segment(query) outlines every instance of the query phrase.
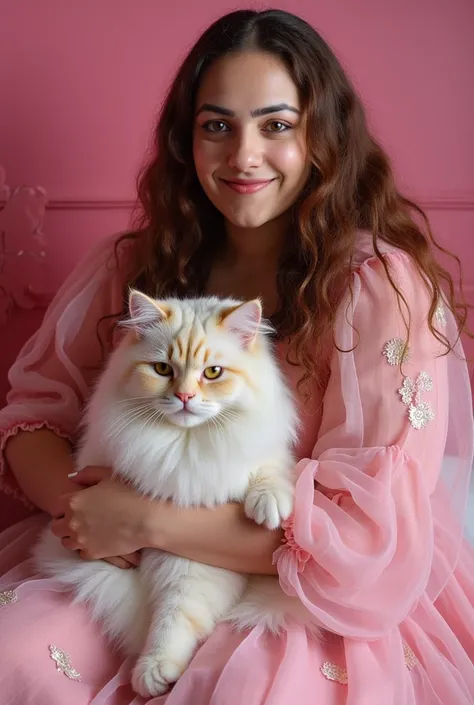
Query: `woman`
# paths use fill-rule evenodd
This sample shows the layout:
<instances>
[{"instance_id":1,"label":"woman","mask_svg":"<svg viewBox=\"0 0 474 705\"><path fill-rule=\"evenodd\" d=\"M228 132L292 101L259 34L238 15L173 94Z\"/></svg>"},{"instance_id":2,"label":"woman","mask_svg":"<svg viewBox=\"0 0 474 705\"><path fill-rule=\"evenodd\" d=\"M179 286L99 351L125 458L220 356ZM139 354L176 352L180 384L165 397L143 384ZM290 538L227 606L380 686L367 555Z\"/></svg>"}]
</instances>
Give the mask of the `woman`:
<instances>
[{"instance_id":1,"label":"woman","mask_svg":"<svg viewBox=\"0 0 474 705\"><path fill-rule=\"evenodd\" d=\"M466 307L454 303L449 275L434 261L429 230L424 234L413 217L421 212L396 191L386 156L368 133L361 104L330 49L309 25L286 12L237 11L219 20L203 34L182 65L167 97L156 133L156 154L139 183L143 217L140 228L114 244L106 241L87 257L58 293L38 333L23 349L9 376L12 388L2 417L5 486L44 512L5 531L1 538L0 693L7 702L69 705L143 703L129 688L130 665L113 652L82 606L72 604L53 581L34 574L26 556L39 530L52 515L54 533L86 558L104 558L127 569L137 563L139 549L151 545L196 560L246 573L278 573L283 590L300 598L327 629L323 642L312 638L296 625L276 637L257 629L240 634L221 624L168 695L148 701L157 705L237 705L335 704L466 705L474 703L474 560L462 539L462 514L472 460L472 413L468 379L456 330L465 324ZM114 329L129 283L156 296L210 294L250 298L259 295L278 332L277 354L299 400L302 419L295 514L280 532L269 532L245 520L241 506L186 510L146 500L110 479L110 468L88 468L81 475L82 489L67 476L73 471L71 451L81 410L106 352L114 343ZM448 478L442 478L443 457L453 456ZM441 296L441 284L447 284L449 295Z\"/></svg>"}]
</instances>

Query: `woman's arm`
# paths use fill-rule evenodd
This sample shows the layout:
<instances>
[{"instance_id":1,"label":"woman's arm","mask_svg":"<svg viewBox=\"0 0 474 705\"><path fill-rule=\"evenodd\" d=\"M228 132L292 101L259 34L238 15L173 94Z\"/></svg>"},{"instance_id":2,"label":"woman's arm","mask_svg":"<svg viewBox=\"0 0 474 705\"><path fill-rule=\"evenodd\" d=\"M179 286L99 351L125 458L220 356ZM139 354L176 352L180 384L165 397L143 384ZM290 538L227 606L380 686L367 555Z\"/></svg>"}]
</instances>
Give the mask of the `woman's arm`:
<instances>
[{"instance_id":1,"label":"woman's arm","mask_svg":"<svg viewBox=\"0 0 474 705\"><path fill-rule=\"evenodd\" d=\"M223 505L214 509L198 508L178 508L170 502L152 501L140 495L131 487L111 479L110 468L90 467L84 469L74 478L75 482L87 488L75 492L61 498L57 515L52 527L53 533L62 539L64 546L69 549L81 549L86 557L97 559L116 554L123 555L147 547L156 548L200 562L243 573L277 574L271 557L283 538L280 530L273 531L260 527L246 517L241 505L235 503Z\"/></svg>"},{"instance_id":2,"label":"woman's arm","mask_svg":"<svg viewBox=\"0 0 474 705\"><path fill-rule=\"evenodd\" d=\"M45 314L41 327L23 347L8 375L11 388L7 395L7 406L0 410L0 488L12 494L25 503L30 502L51 513L55 513L56 499L61 495L75 488L66 478L72 467L70 448L65 439L74 441L84 405L103 362L104 350L97 335L98 323L104 316L121 310L123 303L123 287L127 277L130 255L129 250L120 250L116 268L113 241L108 238L92 249L61 287ZM106 326L101 326L102 342L108 341Z\"/></svg>"},{"instance_id":3,"label":"woman's arm","mask_svg":"<svg viewBox=\"0 0 474 705\"><path fill-rule=\"evenodd\" d=\"M27 431L21 431L7 441L5 449L5 456L10 469L20 488L29 499L39 508L53 516L57 513L59 498L66 493L77 491L77 487L67 475L75 470L68 441L47 428L43 428L31 432Z\"/></svg>"},{"instance_id":4,"label":"woman's arm","mask_svg":"<svg viewBox=\"0 0 474 705\"><path fill-rule=\"evenodd\" d=\"M261 574L277 574L277 569L272 560L273 554L282 543L282 530L272 531L258 525L246 517L242 505L234 503L227 504L214 509L199 508L181 509L169 503L150 503L148 509L148 517L145 523L149 545L192 560L242 573Z\"/></svg>"},{"instance_id":5,"label":"woman's arm","mask_svg":"<svg viewBox=\"0 0 474 705\"><path fill-rule=\"evenodd\" d=\"M411 258L399 250L386 256L386 264L407 305L400 308L382 262L372 257L356 270L351 289L337 316L331 372L322 405L323 411L319 437L310 459L303 459L298 466L294 514L285 535L287 541L276 554L280 585L287 594L298 597L320 626L349 639L375 640L393 632L414 608L422 595L434 602L453 572L459 553L463 522L461 510L472 464L473 434L472 404L467 371L460 345L448 355L427 324L432 297ZM454 343L458 335L451 312L441 309L435 319L436 328ZM446 450L455 457L447 483L439 476ZM374 654L374 667L384 671L387 653ZM407 349L406 345L408 320L411 326Z\"/></svg>"}]
</instances>

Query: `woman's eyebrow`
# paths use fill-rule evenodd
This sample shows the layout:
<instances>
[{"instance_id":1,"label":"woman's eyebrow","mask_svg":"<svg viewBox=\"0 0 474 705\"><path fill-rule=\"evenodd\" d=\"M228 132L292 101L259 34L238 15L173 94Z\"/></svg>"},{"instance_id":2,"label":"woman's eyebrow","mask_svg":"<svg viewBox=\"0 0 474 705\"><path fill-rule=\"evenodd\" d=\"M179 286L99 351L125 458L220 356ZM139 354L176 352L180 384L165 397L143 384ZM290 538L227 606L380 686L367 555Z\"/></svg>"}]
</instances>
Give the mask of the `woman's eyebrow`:
<instances>
[{"instance_id":1,"label":"woman's eyebrow","mask_svg":"<svg viewBox=\"0 0 474 705\"><path fill-rule=\"evenodd\" d=\"M256 109L250 112L251 117L258 117L287 110L300 114L300 112L297 108L286 103L279 103L281 104L272 105ZM231 117L235 117L235 112L229 109L210 103L204 103L198 108L196 115L197 116L202 112L213 112L224 116Z\"/></svg>"}]
</instances>

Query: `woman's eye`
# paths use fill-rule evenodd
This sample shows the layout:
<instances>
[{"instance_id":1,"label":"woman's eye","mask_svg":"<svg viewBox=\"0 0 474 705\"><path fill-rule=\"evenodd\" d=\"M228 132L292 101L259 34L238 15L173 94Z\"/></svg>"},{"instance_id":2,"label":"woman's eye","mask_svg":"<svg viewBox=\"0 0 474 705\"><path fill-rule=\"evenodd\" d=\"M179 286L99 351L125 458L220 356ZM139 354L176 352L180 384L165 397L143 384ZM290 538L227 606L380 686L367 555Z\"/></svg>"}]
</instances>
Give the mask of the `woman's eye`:
<instances>
[{"instance_id":1,"label":"woman's eye","mask_svg":"<svg viewBox=\"0 0 474 705\"><path fill-rule=\"evenodd\" d=\"M205 378L209 379L210 380L214 380L220 377L223 373L223 368L218 366L212 366L206 368L203 373Z\"/></svg>"},{"instance_id":2,"label":"woman's eye","mask_svg":"<svg viewBox=\"0 0 474 705\"><path fill-rule=\"evenodd\" d=\"M173 371L170 365L166 363L162 362L157 362L159 363L155 363L154 368L158 375L166 377L172 377L173 375Z\"/></svg>"},{"instance_id":3,"label":"woman's eye","mask_svg":"<svg viewBox=\"0 0 474 705\"><path fill-rule=\"evenodd\" d=\"M287 124L280 121L272 121L266 125L265 129L270 132L277 133L284 132L292 128L291 127L291 126Z\"/></svg>"},{"instance_id":4,"label":"woman's eye","mask_svg":"<svg viewBox=\"0 0 474 705\"><path fill-rule=\"evenodd\" d=\"M212 120L203 124L203 128L207 131L213 133L221 133L227 131L229 129L226 123L222 121L218 120Z\"/></svg>"}]
</instances>

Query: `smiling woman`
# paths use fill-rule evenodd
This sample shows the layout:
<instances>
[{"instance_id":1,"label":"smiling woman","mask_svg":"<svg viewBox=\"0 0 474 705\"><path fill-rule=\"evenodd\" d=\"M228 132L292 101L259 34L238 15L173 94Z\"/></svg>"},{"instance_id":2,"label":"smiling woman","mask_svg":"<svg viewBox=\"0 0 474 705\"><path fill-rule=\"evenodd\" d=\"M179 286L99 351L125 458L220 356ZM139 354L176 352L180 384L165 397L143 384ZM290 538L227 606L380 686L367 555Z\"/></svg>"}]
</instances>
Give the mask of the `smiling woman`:
<instances>
[{"instance_id":1,"label":"smiling woman","mask_svg":"<svg viewBox=\"0 0 474 705\"><path fill-rule=\"evenodd\" d=\"M259 52L244 52L217 60L207 72L198 91L196 118L193 140L193 155L198 177L207 196L214 205L228 219L230 239L236 236L234 229L239 228L239 239L243 237L242 229L251 229L255 238L255 229L272 222L272 242L278 234L282 240L288 226L290 209L296 203L309 176L311 165L309 159L298 91L285 65L272 55ZM237 74L242 82L237 84L232 79ZM263 230L257 237L266 238Z\"/></svg>"},{"instance_id":2,"label":"smiling woman","mask_svg":"<svg viewBox=\"0 0 474 705\"><path fill-rule=\"evenodd\" d=\"M329 46L304 20L279 10L240 10L220 18L200 37L181 65L163 104L151 158L138 183L142 216L135 230L96 248L61 289L37 335L26 345L9 374L13 388L0 418L6 483L54 517L53 533L65 550L129 567L135 551L150 547L186 569L189 561L236 575L257 574L266 586L278 584L297 609L284 624L259 620L270 604L268 591L247 594L245 628L239 632L223 621L215 630L194 618L192 584L168 603L153 591L163 615L176 614L176 605L186 603L177 630L162 622L143 652L145 671L161 677L161 683L133 682L140 693L160 693L182 673L170 691L148 702L154 705L360 705L474 705L474 555L463 539L463 516L474 450L472 399L459 333L465 330L467 306L455 298L452 277L435 259L435 241L423 212L397 190L388 157L369 132L362 103ZM89 467L79 473L87 489L66 477L75 468L69 444L76 444L84 406L95 386L94 373L105 364L95 334L138 303L130 289L141 291L140 320L167 316L164 301L177 300L184 312L190 299L233 300L224 318L236 339L231 352L216 329L211 351L197 329L196 344L188 344L173 316L167 318L176 339L162 341L123 374L133 397L149 394L151 407L183 438L193 478L200 476L215 497L218 475L228 470L233 482L256 465L238 459L270 432L273 452L290 428L281 400L270 396L273 382L256 367L244 366L248 319L260 322L261 306L275 328L272 363L289 381L301 419L293 465L287 467L295 481L294 512L288 509L263 527L247 517L239 499L211 508L194 496L195 508L151 499L111 478L111 468ZM26 558L46 520L41 514L0 536L0 632L0 691L10 704L114 705L135 703L128 663L115 654L82 607L60 593L54 578L38 578ZM235 446L208 443L205 455L190 448L197 414L222 424L235 419L235 404L251 397L254 379L273 418L261 432L261 401L245 432L236 431ZM116 439L123 449L111 463L127 472L133 463L142 471L143 438L120 426ZM163 458L148 465L151 480L174 462L169 481L178 483L180 460L163 449ZM182 660L183 625L208 636L194 654L195 640ZM120 349L111 324L101 341L110 360ZM130 591L126 589L110 613L130 619ZM106 445L100 429L102 410L88 426L101 452ZM150 655L170 638L173 656L165 664ZM92 578L114 566L89 566ZM124 572L132 584L144 566ZM255 482L252 501L259 505L259 482ZM452 456L449 475L443 472L445 456ZM300 619L303 607L316 631ZM51 658L63 666L59 680Z\"/></svg>"}]
</instances>

